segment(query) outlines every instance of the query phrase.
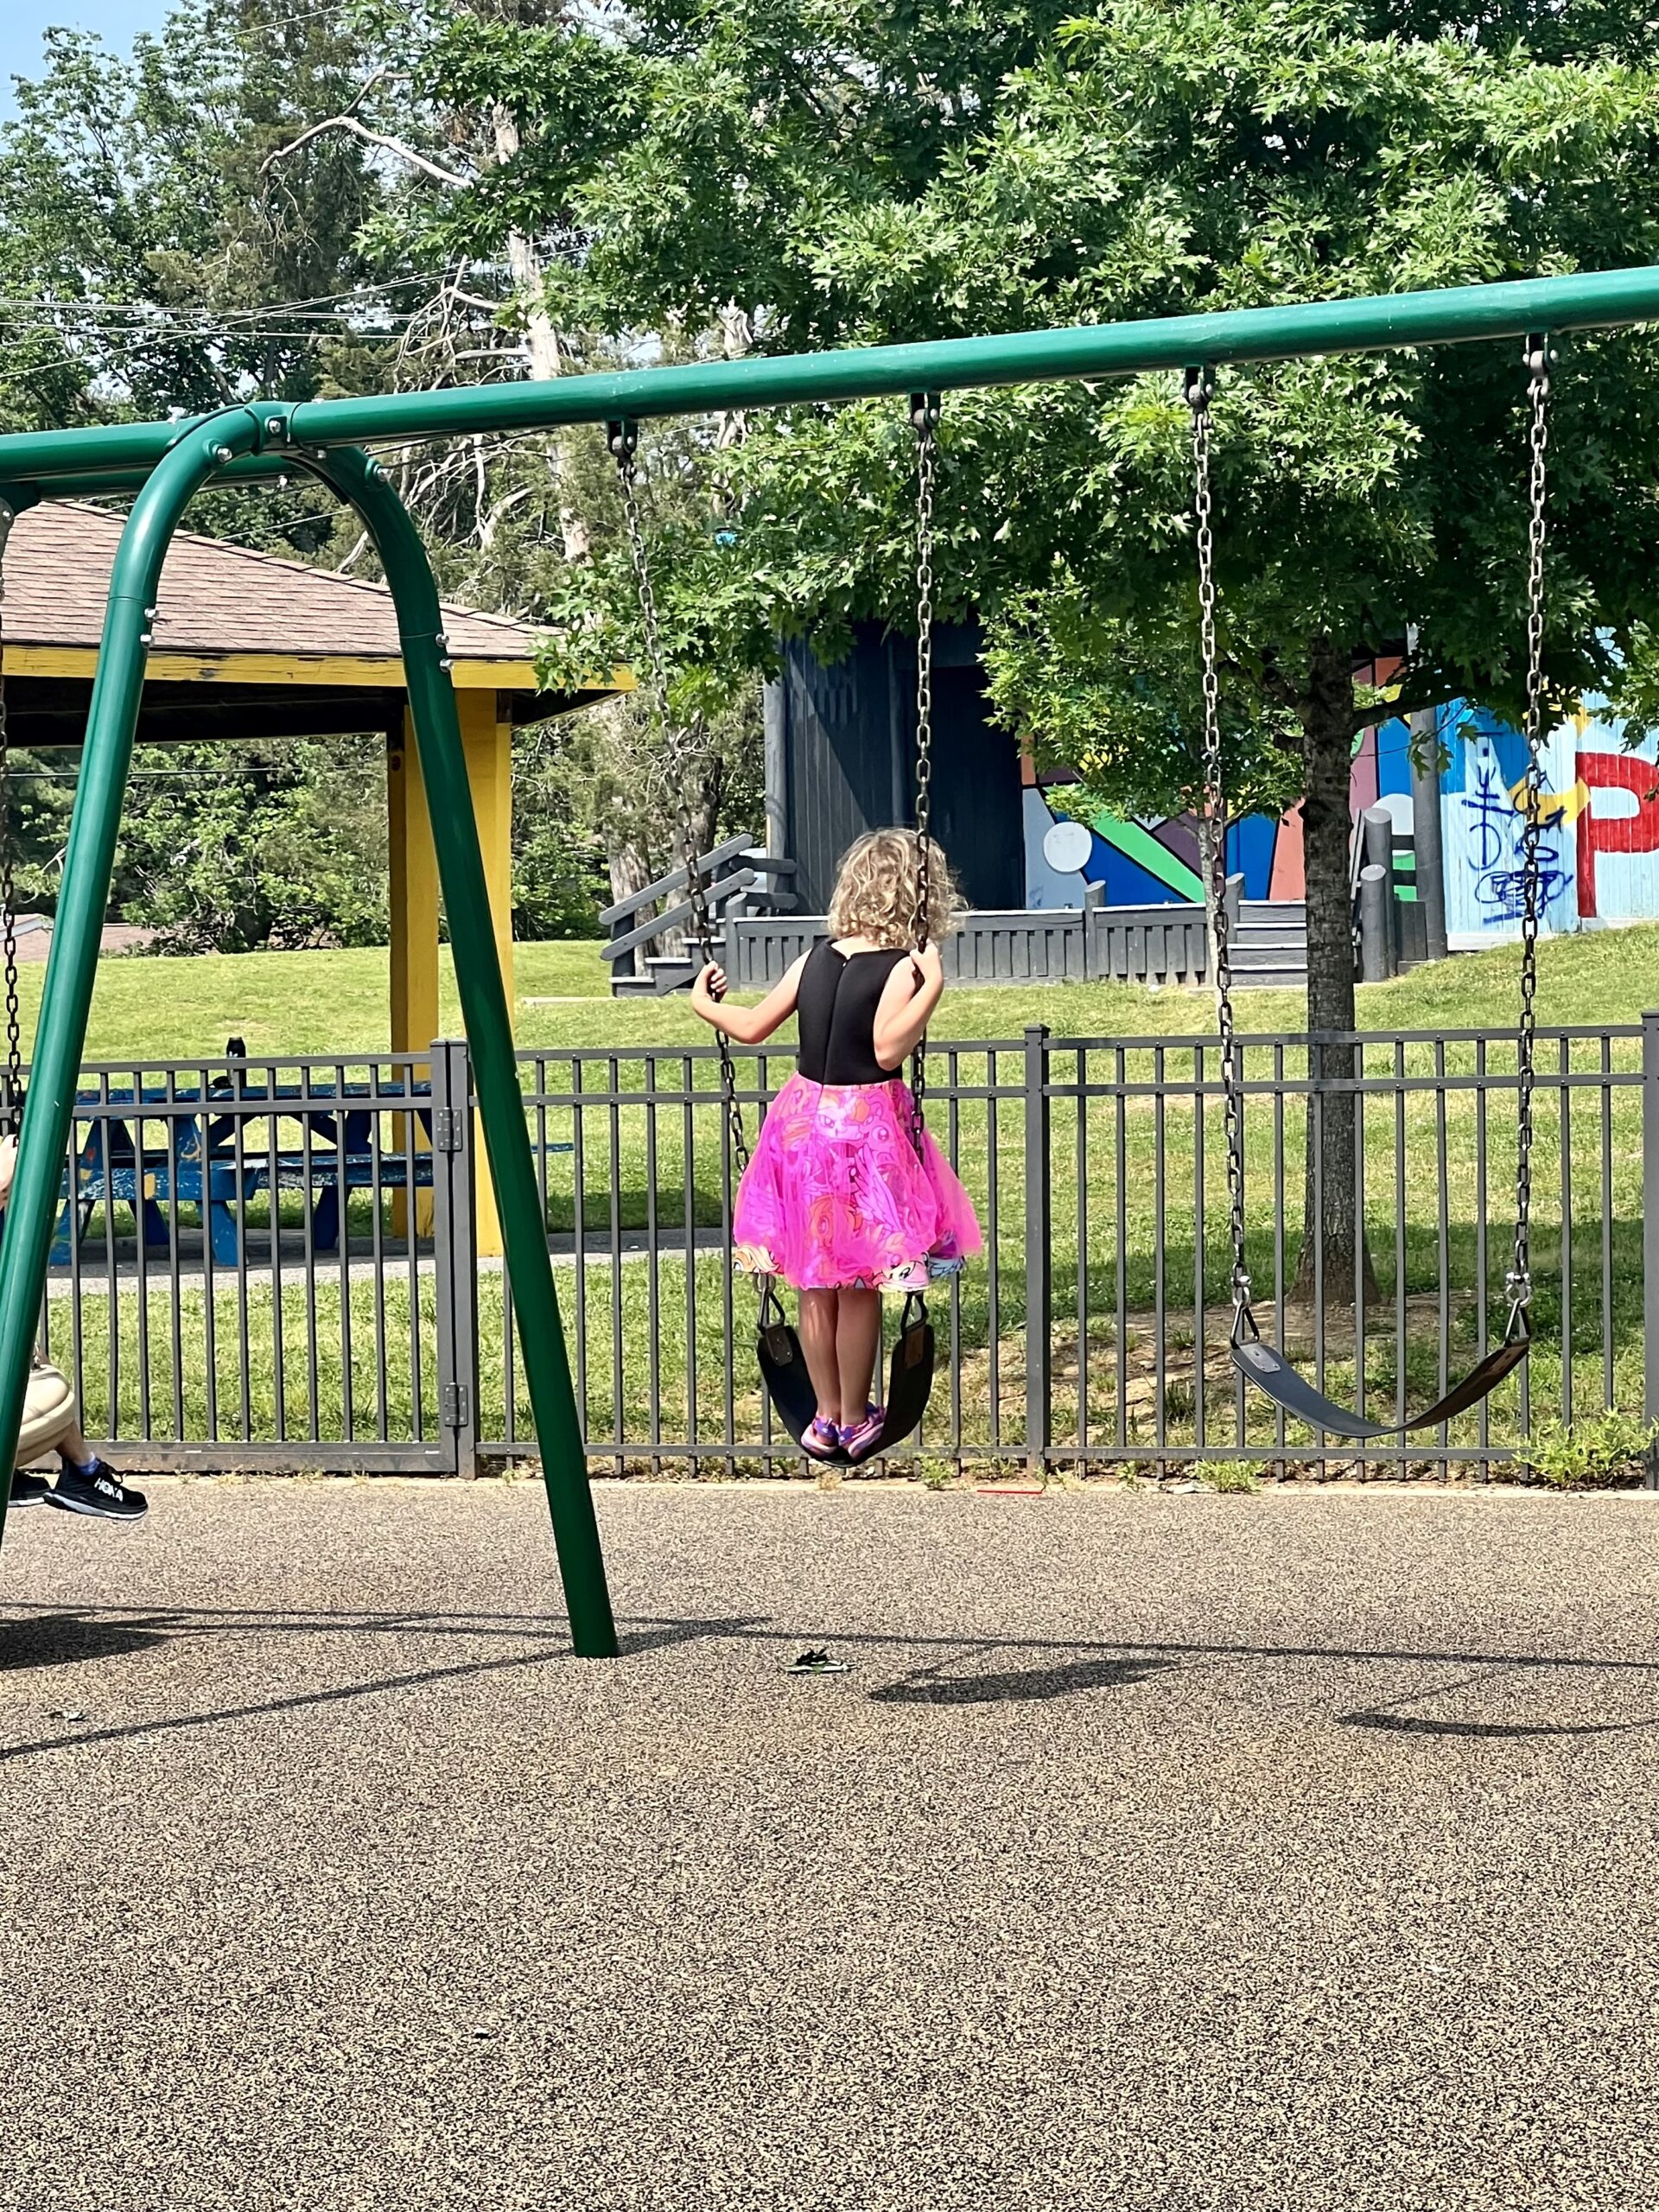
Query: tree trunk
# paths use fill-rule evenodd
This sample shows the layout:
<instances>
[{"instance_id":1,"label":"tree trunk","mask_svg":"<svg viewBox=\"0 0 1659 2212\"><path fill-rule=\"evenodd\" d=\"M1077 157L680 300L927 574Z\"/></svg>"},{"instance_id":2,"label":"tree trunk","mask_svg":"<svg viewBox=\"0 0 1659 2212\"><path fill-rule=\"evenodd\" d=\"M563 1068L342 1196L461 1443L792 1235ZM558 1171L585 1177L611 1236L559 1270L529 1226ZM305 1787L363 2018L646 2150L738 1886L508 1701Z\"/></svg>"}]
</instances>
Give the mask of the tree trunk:
<instances>
[{"instance_id":1,"label":"tree trunk","mask_svg":"<svg viewBox=\"0 0 1659 2212\"><path fill-rule=\"evenodd\" d=\"M718 841L726 776L726 764L718 752L705 753L700 763L690 772L685 796L694 846L700 855L711 850ZM700 957L702 949L693 927L664 931L662 950ZM710 917L714 930L721 928L720 916ZM682 858L677 844L675 863Z\"/></svg>"},{"instance_id":2,"label":"tree trunk","mask_svg":"<svg viewBox=\"0 0 1659 2212\"><path fill-rule=\"evenodd\" d=\"M727 763L719 751L711 749L706 753L694 777L689 794L692 832L700 853L711 850L719 839L727 777Z\"/></svg>"},{"instance_id":3,"label":"tree trunk","mask_svg":"<svg viewBox=\"0 0 1659 2212\"><path fill-rule=\"evenodd\" d=\"M624 840L612 848L607 859L612 906L620 904L653 880L648 856L631 840ZM614 973L640 974L640 949L622 956L613 969ZM622 926L631 930L641 918L635 914L624 925L613 925L613 929Z\"/></svg>"},{"instance_id":4,"label":"tree trunk","mask_svg":"<svg viewBox=\"0 0 1659 2212\"><path fill-rule=\"evenodd\" d=\"M642 888L652 880L650 865L646 855L632 842L625 842L620 849L611 853L607 859L612 904L619 904Z\"/></svg>"},{"instance_id":5,"label":"tree trunk","mask_svg":"<svg viewBox=\"0 0 1659 2212\"><path fill-rule=\"evenodd\" d=\"M1300 707L1306 775L1303 815L1307 951L1307 1023L1311 1033L1351 1032L1356 1020L1351 888L1350 799L1354 699L1349 654L1329 635L1316 641ZM1356 1182L1356 1095L1351 1091L1328 1091L1309 1099L1303 1236L1295 1288L1311 1294L1319 1258L1325 1304L1351 1307L1358 1269L1369 1300L1376 1291L1369 1255L1364 1250ZM1351 1046L1310 1046L1310 1075L1331 1082L1353 1078L1355 1058Z\"/></svg>"}]
</instances>

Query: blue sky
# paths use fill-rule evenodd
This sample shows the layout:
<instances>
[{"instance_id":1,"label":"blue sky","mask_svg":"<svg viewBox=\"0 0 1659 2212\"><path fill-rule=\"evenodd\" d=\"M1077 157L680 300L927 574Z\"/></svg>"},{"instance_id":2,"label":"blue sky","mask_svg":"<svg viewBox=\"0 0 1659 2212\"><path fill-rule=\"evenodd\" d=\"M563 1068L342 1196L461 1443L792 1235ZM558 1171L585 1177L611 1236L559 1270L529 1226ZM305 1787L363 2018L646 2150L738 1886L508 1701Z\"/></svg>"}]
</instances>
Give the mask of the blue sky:
<instances>
[{"instance_id":1,"label":"blue sky","mask_svg":"<svg viewBox=\"0 0 1659 2212\"><path fill-rule=\"evenodd\" d=\"M166 13L168 0L0 0L0 115L13 111L12 79L16 75L34 76L40 73L43 33L48 26L65 25L96 31L118 49L127 48L137 31L159 27Z\"/></svg>"}]
</instances>

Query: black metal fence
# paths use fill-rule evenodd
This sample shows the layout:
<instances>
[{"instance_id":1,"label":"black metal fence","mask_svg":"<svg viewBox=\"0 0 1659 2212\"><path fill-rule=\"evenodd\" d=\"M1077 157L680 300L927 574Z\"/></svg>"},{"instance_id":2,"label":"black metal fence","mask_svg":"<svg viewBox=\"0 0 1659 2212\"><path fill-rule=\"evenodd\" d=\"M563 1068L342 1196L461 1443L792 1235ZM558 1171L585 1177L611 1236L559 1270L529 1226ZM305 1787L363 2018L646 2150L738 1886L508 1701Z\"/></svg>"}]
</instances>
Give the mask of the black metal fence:
<instances>
[{"instance_id":1,"label":"black metal fence","mask_svg":"<svg viewBox=\"0 0 1659 2212\"><path fill-rule=\"evenodd\" d=\"M454 1385L471 1344L452 1290L475 1266L465 1049L443 1045L430 1055L91 1067L83 1071L42 1316L42 1347L76 1378L85 1427L140 1465L166 1468L283 1467L443 1473L460 1468Z\"/></svg>"},{"instance_id":2,"label":"black metal fence","mask_svg":"<svg viewBox=\"0 0 1659 2212\"><path fill-rule=\"evenodd\" d=\"M1638 1027L1556 1029L1540 1034L1534 1198L1536 1341L1529 1363L1484 1407L1438 1431L1352 1445L1310 1434L1242 1389L1228 1359L1230 1257L1217 1046L1212 1038L1014 1039L935 1046L929 1072L931 1123L979 1208L986 1252L935 1300L942 1350L933 1404L912 1458L923 1467L1014 1460L1046 1467L1363 1462L1379 1471L1504 1459L1540 1427L1659 1411L1659 1015ZM480 1232L465 1047L444 1043L423 1055L88 1070L44 1317L48 1348L78 1376L88 1423L133 1465L288 1465L456 1472L534 1447L507 1285ZM1430 1402L1500 1332L1514 1207L1515 1043L1509 1037L1454 1032L1245 1039L1246 1223L1259 1318L1325 1387L1382 1420ZM709 1047L521 1054L526 1104L590 1453L596 1466L753 1471L798 1458L770 1417L753 1357L753 1292L725 1262L734 1170ZM1351 1195L1364 1240L1338 1255L1304 1222L1330 1216L1324 1125L1352 1101ZM793 1065L786 1052L739 1057L750 1122Z\"/></svg>"}]
</instances>

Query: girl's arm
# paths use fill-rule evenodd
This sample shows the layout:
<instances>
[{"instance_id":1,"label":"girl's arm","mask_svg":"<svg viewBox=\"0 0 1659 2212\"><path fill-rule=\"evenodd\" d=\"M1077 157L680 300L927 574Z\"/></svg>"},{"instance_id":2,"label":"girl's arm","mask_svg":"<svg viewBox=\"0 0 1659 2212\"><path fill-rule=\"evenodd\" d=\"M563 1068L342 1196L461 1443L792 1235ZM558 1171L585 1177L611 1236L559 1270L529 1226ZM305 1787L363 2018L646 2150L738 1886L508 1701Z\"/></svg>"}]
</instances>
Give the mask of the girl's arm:
<instances>
[{"instance_id":1,"label":"girl's arm","mask_svg":"<svg viewBox=\"0 0 1659 2212\"><path fill-rule=\"evenodd\" d=\"M807 956L803 956L787 969L785 977L756 1007L742 1007L721 1004L728 987L727 976L717 963L709 963L699 975L691 991L691 1007L703 1020L741 1045L757 1045L768 1039L796 1010L800 977Z\"/></svg>"},{"instance_id":2,"label":"girl's arm","mask_svg":"<svg viewBox=\"0 0 1659 2212\"><path fill-rule=\"evenodd\" d=\"M944 982L940 949L931 944L896 966L882 995L873 1028L875 1058L882 1068L896 1072L923 1036L942 995Z\"/></svg>"}]
</instances>

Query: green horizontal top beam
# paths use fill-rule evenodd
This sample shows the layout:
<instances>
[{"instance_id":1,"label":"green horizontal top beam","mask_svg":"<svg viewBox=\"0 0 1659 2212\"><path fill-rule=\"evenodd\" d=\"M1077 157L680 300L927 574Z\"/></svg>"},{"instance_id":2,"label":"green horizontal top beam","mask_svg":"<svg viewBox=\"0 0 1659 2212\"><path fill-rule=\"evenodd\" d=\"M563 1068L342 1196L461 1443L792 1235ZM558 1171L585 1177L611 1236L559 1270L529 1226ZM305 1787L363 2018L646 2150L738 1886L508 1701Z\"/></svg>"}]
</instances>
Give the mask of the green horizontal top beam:
<instances>
[{"instance_id":1,"label":"green horizontal top beam","mask_svg":"<svg viewBox=\"0 0 1659 2212\"><path fill-rule=\"evenodd\" d=\"M501 384L302 404L251 403L267 453L291 444L317 448L548 429L562 425L838 401L933 390L1131 375L1202 361L1222 364L1457 343L1524 334L1659 321L1659 268L1642 267L1437 291L1411 292L916 344L741 359L549 381ZM75 479L88 489L150 467L194 426L176 422L0 436L0 483Z\"/></svg>"}]
</instances>

